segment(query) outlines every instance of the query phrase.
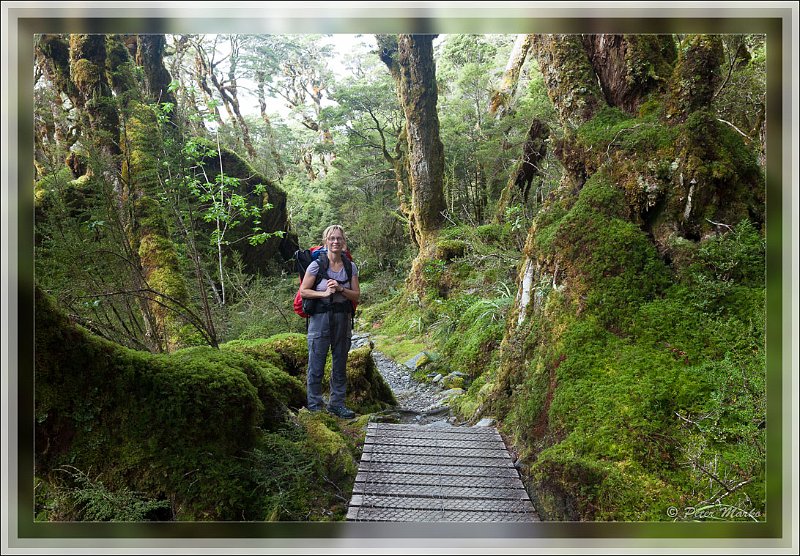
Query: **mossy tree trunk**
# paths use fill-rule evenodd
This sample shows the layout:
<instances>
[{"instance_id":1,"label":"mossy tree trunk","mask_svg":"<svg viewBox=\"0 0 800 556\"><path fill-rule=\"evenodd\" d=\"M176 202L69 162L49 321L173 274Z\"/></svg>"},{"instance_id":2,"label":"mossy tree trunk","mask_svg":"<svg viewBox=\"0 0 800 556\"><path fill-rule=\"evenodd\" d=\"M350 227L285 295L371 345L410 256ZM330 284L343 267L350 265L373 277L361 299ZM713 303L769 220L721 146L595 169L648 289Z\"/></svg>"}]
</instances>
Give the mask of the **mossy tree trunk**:
<instances>
[{"instance_id":1,"label":"mossy tree trunk","mask_svg":"<svg viewBox=\"0 0 800 556\"><path fill-rule=\"evenodd\" d=\"M443 180L444 162L443 147L439 135L439 123L437 111L437 92L432 43L433 35L399 35L398 40L398 63L400 67L400 93L407 124L406 130L409 149L409 159L412 190L412 206L421 247L426 244L428 237L435 235L444 221L442 213L445 207L443 191Z\"/></svg>"},{"instance_id":2,"label":"mossy tree trunk","mask_svg":"<svg viewBox=\"0 0 800 556\"><path fill-rule=\"evenodd\" d=\"M395 155L385 153L384 157L392 164L397 187L397 194L400 211L408 223L409 234L414 244L419 247L411 204L410 169L408 155L408 145L406 125L404 124L401 129L395 147ZM395 83L398 100L400 100L399 92L400 88L400 69L396 59L397 55L397 35L376 35L379 48L379 54L380 58L388 68Z\"/></svg>"},{"instance_id":3,"label":"mossy tree trunk","mask_svg":"<svg viewBox=\"0 0 800 556\"><path fill-rule=\"evenodd\" d=\"M591 120L602 110L613 107L633 116L649 94L664 93L672 72L677 50L672 36L596 35L535 35L532 40L532 48L544 76L549 96L556 110L563 132L562 137L554 137L555 154L564 167L562 185L575 194L607 159L596 152L597 146L584 144L578 138L578 129ZM537 231L537 223L530 230L520 276L521 284L517 308L520 315L524 314L529 300L523 293L531 288L533 283L541 279L542 272L549 273L551 282L556 283L559 263L536 260L533 245ZM533 140L531 133L540 138L543 132L535 121L528 138L531 147L540 146L534 153L544 155L544 142ZM523 185L528 176L522 173L523 165L515 178L521 178Z\"/></svg>"},{"instance_id":4,"label":"mossy tree trunk","mask_svg":"<svg viewBox=\"0 0 800 556\"><path fill-rule=\"evenodd\" d=\"M411 223L414 237L421 248L409 275L411 286L419 290L422 285L422 269L426 261L434 258L438 232L444 221L443 212L446 207L443 187L444 165L444 153L439 134L439 122L436 107L438 101L432 42L436 35L398 35L396 39L388 37L378 37L382 49L381 58L389 68L396 82L399 99L405 115L406 125L405 130L408 147L408 163L411 191Z\"/></svg>"},{"instance_id":5,"label":"mossy tree trunk","mask_svg":"<svg viewBox=\"0 0 800 556\"><path fill-rule=\"evenodd\" d=\"M684 38L679 54L674 36L547 35L534 37L533 48L562 128L553 132L554 153L565 169L561 183L536 216L529 231L520 267L517 299L508 317L496 385L488 404L498 417L510 417L521 449L533 462L551 447L559 464L549 469L547 463L535 462L540 499L559 498L567 505L552 510L556 519L592 519L594 509L566 511L575 500L593 499L578 492L586 484L583 454L569 456L565 435L572 434L570 441L587 444L585 435L562 421L550 422L566 402L559 392L575 392L576 377L567 375L584 354L584 343L569 343L587 329L599 330L609 345L636 337L634 316L641 307L658 301L681 273L689 272L692 256L708 239L744 221L757 229L763 224L764 182L755 154L739 134L711 113L711 104L719 83L723 49L719 36L697 35ZM591 394L572 402L585 408L595 402ZM672 428L676 411L668 409L662 416ZM593 377L602 381L608 377L592 366ZM658 408L651 407L648 419L654 418Z\"/></svg>"},{"instance_id":6,"label":"mossy tree trunk","mask_svg":"<svg viewBox=\"0 0 800 556\"><path fill-rule=\"evenodd\" d=\"M152 135L155 116L147 102L175 102L168 90L169 75L163 65L164 37L160 35L128 36L93 34L76 34L68 37L44 36L39 42L39 53L53 85L70 99L79 122L80 143L88 151L87 177L98 177L98 193L107 196L113 218L124 233L120 235L120 248L130 270L128 285L121 287L119 292L101 292L105 295L132 295L138 298L145 330L144 342L151 351L161 351L175 347L177 332L184 324L177 314L187 309L188 291L180 271L176 249L171 239L164 212L157 198L157 163L159 156ZM136 76L137 61L141 64L144 84Z\"/></svg>"}]
</instances>

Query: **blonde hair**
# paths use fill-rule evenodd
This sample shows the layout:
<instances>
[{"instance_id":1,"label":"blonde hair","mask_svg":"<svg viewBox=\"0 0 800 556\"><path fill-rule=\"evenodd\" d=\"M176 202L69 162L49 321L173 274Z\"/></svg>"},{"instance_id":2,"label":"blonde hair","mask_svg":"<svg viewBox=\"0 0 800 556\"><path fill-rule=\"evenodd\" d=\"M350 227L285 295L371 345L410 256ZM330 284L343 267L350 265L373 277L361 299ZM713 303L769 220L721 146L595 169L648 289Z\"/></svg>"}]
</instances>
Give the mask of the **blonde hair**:
<instances>
[{"instance_id":1,"label":"blonde hair","mask_svg":"<svg viewBox=\"0 0 800 556\"><path fill-rule=\"evenodd\" d=\"M322 238L324 243L335 230L341 232L345 244L347 240L345 232L342 226L337 224L329 226L324 230Z\"/></svg>"}]
</instances>

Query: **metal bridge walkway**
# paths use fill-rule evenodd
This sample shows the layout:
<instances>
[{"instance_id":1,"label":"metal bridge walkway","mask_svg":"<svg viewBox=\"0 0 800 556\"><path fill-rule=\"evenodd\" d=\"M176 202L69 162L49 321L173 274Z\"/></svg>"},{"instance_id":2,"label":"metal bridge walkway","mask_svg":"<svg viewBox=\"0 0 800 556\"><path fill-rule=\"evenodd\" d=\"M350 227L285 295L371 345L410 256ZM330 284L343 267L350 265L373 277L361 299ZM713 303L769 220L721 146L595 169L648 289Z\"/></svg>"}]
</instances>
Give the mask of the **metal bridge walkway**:
<instances>
[{"instance_id":1,"label":"metal bridge walkway","mask_svg":"<svg viewBox=\"0 0 800 556\"><path fill-rule=\"evenodd\" d=\"M347 516L348 521L429 522L533 522L539 519L513 465L509 454L497 430L489 427L433 427L379 423L370 422Z\"/></svg>"}]
</instances>

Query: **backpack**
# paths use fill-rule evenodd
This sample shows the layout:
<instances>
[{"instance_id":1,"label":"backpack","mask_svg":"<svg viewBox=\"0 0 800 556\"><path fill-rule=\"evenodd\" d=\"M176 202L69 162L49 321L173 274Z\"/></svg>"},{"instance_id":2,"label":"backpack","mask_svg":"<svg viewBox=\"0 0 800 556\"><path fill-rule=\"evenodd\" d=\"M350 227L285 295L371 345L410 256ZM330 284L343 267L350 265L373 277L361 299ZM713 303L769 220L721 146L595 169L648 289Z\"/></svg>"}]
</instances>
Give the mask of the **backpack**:
<instances>
[{"instance_id":1,"label":"backpack","mask_svg":"<svg viewBox=\"0 0 800 556\"><path fill-rule=\"evenodd\" d=\"M316 288L323 278L327 278L328 263L327 254L327 249L321 246L316 246L309 249L295 251L294 255L295 263L295 268L299 275L299 279L302 284L308 266L316 259L320 267L315 280L313 288ZM300 294L300 289L298 288L293 304L294 312L307 320L313 310L312 307L317 300L307 299L303 299ZM349 250L345 250L343 259L348 281L352 279L352 257ZM354 316L357 303L351 301Z\"/></svg>"}]
</instances>

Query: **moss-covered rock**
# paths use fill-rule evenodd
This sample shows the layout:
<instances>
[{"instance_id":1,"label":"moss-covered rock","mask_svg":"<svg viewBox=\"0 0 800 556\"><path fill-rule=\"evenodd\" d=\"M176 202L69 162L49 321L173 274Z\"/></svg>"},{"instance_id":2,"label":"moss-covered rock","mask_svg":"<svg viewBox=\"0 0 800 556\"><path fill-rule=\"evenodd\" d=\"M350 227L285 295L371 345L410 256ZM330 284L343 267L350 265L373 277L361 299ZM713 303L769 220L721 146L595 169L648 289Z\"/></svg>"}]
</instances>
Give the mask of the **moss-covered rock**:
<instances>
[{"instance_id":1,"label":"moss-covered rock","mask_svg":"<svg viewBox=\"0 0 800 556\"><path fill-rule=\"evenodd\" d=\"M397 404L391 389L378 370L372 357L372 346L366 345L350 352L347 363L347 403L353 410L363 414L377 412ZM326 371L325 382L329 380L329 371Z\"/></svg>"},{"instance_id":2,"label":"moss-covered rock","mask_svg":"<svg viewBox=\"0 0 800 556\"><path fill-rule=\"evenodd\" d=\"M200 155L199 160L204 165L206 178L213 183L222 171L226 177L239 179L239 188L237 193L245 197L251 205L260 208L259 216L244 218L239 225L228 230L225 238L229 243L228 252L237 251L241 256L246 272L254 273L263 271L265 262L271 259L277 259L282 262L291 259L298 245L297 236L289 230L286 193L281 188L253 169L246 161L233 151L206 139L200 137L191 139ZM259 227L266 232L283 232L282 237L278 236L269 237L263 243L252 245L244 239L252 233L255 220L260 221Z\"/></svg>"},{"instance_id":3,"label":"moss-covered rock","mask_svg":"<svg viewBox=\"0 0 800 556\"><path fill-rule=\"evenodd\" d=\"M228 349L249 355L257 359L271 364L283 370L294 377L304 377L308 362L308 351L306 338L304 334L293 333L277 334L267 339L245 340L234 340L221 345L221 349Z\"/></svg>"},{"instance_id":4,"label":"moss-covered rock","mask_svg":"<svg viewBox=\"0 0 800 556\"><path fill-rule=\"evenodd\" d=\"M466 243L459 240L454 240L438 239L436 246L436 252L435 254L436 258L446 261L450 261L456 258L461 257L466 253Z\"/></svg>"},{"instance_id":5,"label":"moss-covered rock","mask_svg":"<svg viewBox=\"0 0 800 556\"><path fill-rule=\"evenodd\" d=\"M133 499L123 494L135 491L147 499L138 506L158 510L148 518L188 520L342 519L347 507L335 496L351 487L364 425L360 420L348 428L325 414L316 425L301 415L297 423L287 407L306 402L302 382L272 362L284 360L273 351L222 349L196 347L161 356L130 350L94 336L70 322L37 287L36 294L35 377L35 475L41 484L36 509L42 519L84 519L95 514L111 520L130 513L121 505ZM104 505L102 514L87 513L77 499ZM103 484L74 483L74 478L89 474ZM281 337L272 343L280 348L292 344L291 338ZM154 500L169 501L170 510L165 514L158 509L165 505Z\"/></svg>"},{"instance_id":6,"label":"moss-covered rock","mask_svg":"<svg viewBox=\"0 0 800 556\"><path fill-rule=\"evenodd\" d=\"M314 414L302 409L297 418L304 428L308 438L308 444L317 455L316 459L321 467L322 475L337 483L349 480L354 480L358 465L352 454L348 445L341 436L329 428L325 420L333 418L320 414Z\"/></svg>"},{"instance_id":7,"label":"moss-covered rock","mask_svg":"<svg viewBox=\"0 0 800 556\"><path fill-rule=\"evenodd\" d=\"M233 506L199 509L213 499L210 492L227 490L238 466L236 456L253 447L266 412L258 390L247 375L257 378L263 372L254 360L233 354L218 354L196 351L170 356L157 356L126 349L91 335L68 322L55 308L47 297L37 289L35 412L37 416L36 439L36 474L48 476L65 463L101 474L113 485L123 484L144 492L174 495L178 507L188 515L197 515L197 511L215 512L217 516L235 516L238 510Z\"/></svg>"}]
</instances>

